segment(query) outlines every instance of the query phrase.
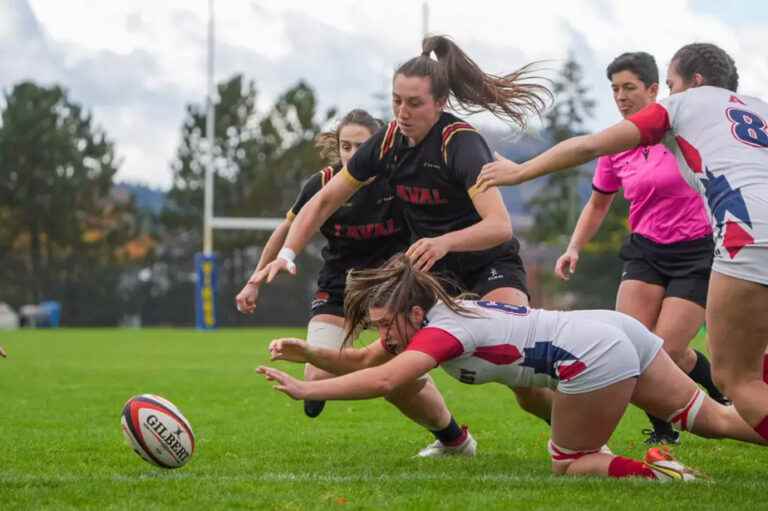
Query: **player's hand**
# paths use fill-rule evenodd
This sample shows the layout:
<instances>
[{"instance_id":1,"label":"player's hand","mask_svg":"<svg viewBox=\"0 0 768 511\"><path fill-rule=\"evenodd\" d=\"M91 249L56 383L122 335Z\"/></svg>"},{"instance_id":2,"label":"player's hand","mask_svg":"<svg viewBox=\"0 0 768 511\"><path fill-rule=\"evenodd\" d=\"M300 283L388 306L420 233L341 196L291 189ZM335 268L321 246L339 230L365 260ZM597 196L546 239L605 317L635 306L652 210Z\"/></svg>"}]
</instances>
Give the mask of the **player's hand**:
<instances>
[{"instance_id":1,"label":"player's hand","mask_svg":"<svg viewBox=\"0 0 768 511\"><path fill-rule=\"evenodd\" d=\"M277 258L269 263L252 277L249 282L251 282L259 285L264 282L270 284L279 273L286 272L292 275L296 275L297 271L296 264L281 258Z\"/></svg>"},{"instance_id":2,"label":"player's hand","mask_svg":"<svg viewBox=\"0 0 768 511\"><path fill-rule=\"evenodd\" d=\"M485 164L482 168L476 182L477 189L482 192L494 186L509 185L515 185L520 183L526 181L523 171L523 166L505 158L497 153L495 153L496 161Z\"/></svg>"},{"instance_id":3,"label":"player's hand","mask_svg":"<svg viewBox=\"0 0 768 511\"><path fill-rule=\"evenodd\" d=\"M284 393L296 400L303 400L305 395L304 387L306 387L306 382L294 378L286 373L270 367L260 366L255 370L264 376L267 381L277 382L273 387L274 389Z\"/></svg>"},{"instance_id":4,"label":"player's hand","mask_svg":"<svg viewBox=\"0 0 768 511\"><path fill-rule=\"evenodd\" d=\"M272 341L269 346L270 360L281 360L302 363L308 362L308 354L310 347L305 341L295 338L280 338Z\"/></svg>"},{"instance_id":5,"label":"player's hand","mask_svg":"<svg viewBox=\"0 0 768 511\"><path fill-rule=\"evenodd\" d=\"M258 299L260 286L249 280L235 298L236 306L238 311L245 314L251 314L255 311L257 298Z\"/></svg>"},{"instance_id":6,"label":"player's hand","mask_svg":"<svg viewBox=\"0 0 768 511\"><path fill-rule=\"evenodd\" d=\"M570 248L558 258L555 264L554 271L557 276L563 280L567 281L576 270L577 265L579 258L579 252L574 249Z\"/></svg>"},{"instance_id":7,"label":"player's hand","mask_svg":"<svg viewBox=\"0 0 768 511\"><path fill-rule=\"evenodd\" d=\"M410 258L415 268L421 271L429 271L434 265L438 261L444 257L449 251L447 246L440 236L433 238L422 238L413 243L406 252L406 256Z\"/></svg>"},{"instance_id":8,"label":"player's hand","mask_svg":"<svg viewBox=\"0 0 768 511\"><path fill-rule=\"evenodd\" d=\"M3 348L0 345L0 356L4 357L2 358L7 358L7 355Z\"/></svg>"}]
</instances>

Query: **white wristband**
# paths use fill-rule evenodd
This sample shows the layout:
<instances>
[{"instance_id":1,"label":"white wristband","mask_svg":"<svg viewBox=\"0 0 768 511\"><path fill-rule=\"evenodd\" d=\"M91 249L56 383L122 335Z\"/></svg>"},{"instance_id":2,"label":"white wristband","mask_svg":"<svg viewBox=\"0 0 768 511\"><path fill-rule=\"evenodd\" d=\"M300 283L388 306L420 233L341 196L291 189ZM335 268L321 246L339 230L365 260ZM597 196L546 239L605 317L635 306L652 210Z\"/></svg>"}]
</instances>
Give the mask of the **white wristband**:
<instances>
[{"instance_id":1,"label":"white wristband","mask_svg":"<svg viewBox=\"0 0 768 511\"><path fill-rule=\"evenodd\" d=\"M286 261L288 265L289 270L295 269L295 265L294 261L296 256L295 252L291 249L286 247L282 247L277 256L278 259L282 259Z\"/></svg>"}]
</instances>

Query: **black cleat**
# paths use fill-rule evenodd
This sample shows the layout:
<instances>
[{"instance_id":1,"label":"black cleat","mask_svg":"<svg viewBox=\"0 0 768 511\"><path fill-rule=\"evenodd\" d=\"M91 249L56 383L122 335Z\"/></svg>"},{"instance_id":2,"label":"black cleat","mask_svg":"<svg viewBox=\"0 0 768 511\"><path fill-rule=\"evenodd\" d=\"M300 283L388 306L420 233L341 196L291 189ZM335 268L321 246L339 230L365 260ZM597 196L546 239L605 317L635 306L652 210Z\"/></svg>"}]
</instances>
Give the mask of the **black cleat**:
<instances>
[{"instance_id":1,"label":"black cleat","mask_svg":"<svg viewBox=\"0 0 768 511\"><path fill-rule=\"evenodd\" d=\"M315 418L320 415L324 408L326 401L320 400L304 400L304 413L310 418Z\"/></svg>"},{"instance_id":2,"label":"black cleat","mask_svg":"<svg viewBox=\"0 0 768 511\"><path fill-rule=\"evenodd\" d=\"M644 444L649 446L658 445L675 445L680 444L680 433L674 430L662 432L658 432L652 429L644 429L641 433L649 436L644 442Z\"/></svg>"}]
</instances>

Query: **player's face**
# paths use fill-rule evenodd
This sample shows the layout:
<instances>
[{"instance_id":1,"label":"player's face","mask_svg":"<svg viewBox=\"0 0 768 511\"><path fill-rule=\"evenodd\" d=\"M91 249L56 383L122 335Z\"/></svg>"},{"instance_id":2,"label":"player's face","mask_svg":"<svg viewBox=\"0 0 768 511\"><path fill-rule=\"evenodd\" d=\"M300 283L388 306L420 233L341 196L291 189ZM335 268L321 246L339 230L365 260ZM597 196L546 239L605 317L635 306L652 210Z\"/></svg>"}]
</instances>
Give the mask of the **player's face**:
<instances>
[{"instance_id":1,"label":"player's face","mask_svg":"<svg viewBox=\"0 0 768 511\"><path fill-rule=\"evenodd\" d=\"M670 94L682 92L697 85L692 81L687 81L679 74L677 67L677 61L673 60L668 66L666 83L670 90Z\"/></svg>"},{"instance_id":2,"label":"player's face","mask_svg":"<svg viewBox=\"0 0 768 511\"><path fill-rule=\"evenodd\" d=\"M352 157L360 146L372 135L368 128L357 124L346 124L339 132L339 154L342 165L346 166L348 162Z\"/></svg>"},{"instance_id":3,"label":"player's face","mask_svg":"<svg viewBox=\"0 0 768 511\"><path fill-rule=\"evenodd\" d=\"M420 142L426 135L439 118L446 100L437 100L431 95L431 78L415 76L408 77L398 73L394 78L392 104L394 116L401 131L414 144Z\"/></svg>"},{"instance_id":4,"label":"player's face","mask_svg":"<svg viewBox=\"0 0 768 511\"><path fill-rule=\"evenodd\" d=\"M628 70L625 70L615 73L611 77L611 84L614 100L622 116L625 118L639 111L649 104L655 101L658 90L658 84L653 84L648 87L644 84L634 72Z\"/></svg>"},{"instance_id":5,"label":"player's face","mask_svg":"<svg viewBox=\"0 0 768 511\"><path fill-rule=\"evenodd\" d=\"M410 340L420 328L424 320L424 310L420 307L416 306L411 308L411 312L407 317L402 314L395 315L386 308L378 307L369 308L369 318L372 325L375 325L382 340L392 352L399 353L405 348Z\"/></svg>"}]
</instances>

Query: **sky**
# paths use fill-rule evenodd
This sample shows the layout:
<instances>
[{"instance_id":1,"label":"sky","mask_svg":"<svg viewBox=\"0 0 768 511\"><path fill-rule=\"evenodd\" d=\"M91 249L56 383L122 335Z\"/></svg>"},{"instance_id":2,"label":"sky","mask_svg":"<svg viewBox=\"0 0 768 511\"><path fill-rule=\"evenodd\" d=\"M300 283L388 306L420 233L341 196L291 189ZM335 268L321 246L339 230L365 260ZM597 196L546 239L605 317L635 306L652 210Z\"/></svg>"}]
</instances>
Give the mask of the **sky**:
<instances>
[{"instance_id":1,"label":"sky","mask_svg":"<svg viewBox=\"0 0 768 511\"><path fill-rule=\"evenodd\" d=\"M122 163L116 179L167 189L171 182L170 164L177 148L186 105L205 101L208 0L0 0L0 90L7 92L18 81L29 79L44 85L63 84L72 99L84 106L115 143ZM619 119L604 72L607 63L624 51L646 51L655 55L663 81L668 60L679 47L689 42L715 42L734 56L741 77L740 93L762 96L768 80L768 2L761 0L546 0L477 0L470 2L430 0L429 32L448 34L488 72L505 73L532 61L547 60L554 71L570 51L585 68L585 81L598 105L590 129L605 127ZM216 40L215 80L220 81L240 72L257 83L260 107L265 110L280 93L303 78L316 90L322 110L335 106L341 113L359 106L380 113L382 105L375 95L389 94L393 68L420 52L423 0L390 0L386 3L355 0L215 0ZM504 127L485 115L469 121L482 126ZM661 98L667 95L666 87L661 86Z\"/></svg>"}]
</instances>

